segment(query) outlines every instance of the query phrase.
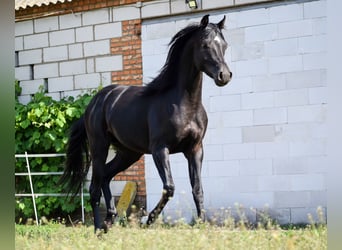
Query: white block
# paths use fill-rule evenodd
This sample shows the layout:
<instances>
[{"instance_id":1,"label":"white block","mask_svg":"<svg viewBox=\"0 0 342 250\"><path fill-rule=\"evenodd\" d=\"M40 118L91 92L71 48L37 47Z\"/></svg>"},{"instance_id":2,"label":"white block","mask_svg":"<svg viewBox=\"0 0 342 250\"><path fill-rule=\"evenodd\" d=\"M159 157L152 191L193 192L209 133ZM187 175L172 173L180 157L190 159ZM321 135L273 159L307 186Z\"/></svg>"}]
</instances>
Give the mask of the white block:
<instances>
[{"instance_id":1,"label":"white block","mask_svg":"<svg viewBox=\"0 0 342 250\"><path fill-rule=\"evenodd\" d=\"M289 107L288 110L288 121L289 123L308 122L322 122L326 121L326 113L327 111L325 106L323 105L311 105L309 106L303 106Z\"/></svg>"},{"instance_id":2,"label":"white block","mask_svg":"<svg viewBox=\"0 0 342 250\"><path fill-rule=\"evenodd\" d=\"M255 125L280 124L288 122L287 121L287 109L285 108L267 108L265 109L258 109L254 110L254 117L253 115L254 120L253 120Z\"/></svg>"},{"instance_id":3,"label":"white block","mask_svg":"<svg viewBox=\"0 0 342 250\"><path fill-rule=\"evenodd\" d=\"M326 210L327 209L323 208L324 217L322 222L322 218L319 218L317 212L317 208L318 206L317 205L313 207L297 208L292 208L291 211L291 219L290 223L293 224L312 224L313 222L316 223L326 223ZM310 214L311 218L309 220L309 216Z\"/></svg>"},{"instance_id":4,"label":"white block","mask_svg":"<svg viewBox=\"0 0 342 250\"><path fill-rule=\"evenodd\" d=\"M75 41L75 30L73 29L69 29L67 30L66 30L51 32L49 35L50 46L54 46L67 44L74 43Z\"/></svg>"},{"instance_id":5,"label":"white block","mask_svg":"<svg viewBox=\"0 0 342 250\"><path fill-rule=\"evenodd\" d=\"M241 61L236 62L236 71L234 76L238 77L242 77L253 76L263 75L267 74L268 67L268 63L266 59L253 59L255 60Z\"/></svg>"},{"instance_id":6,"label":"white block","mask_svg":"<svg viewBox=\"0 0 342 250\"><path fill-rule=\"evenodd\" d=\"M94 63L95 59L93 58L90 58L86 59L86 72L89 73L94 73L95 71L95 61Z\"/></svg>"},{"instance_id":7,"label":"white block","mask_svg":"<svg viewBox=\"0 0 342 250\"><path fill-rule=\"evenodd\" d=\"M102 41L97 41L84 43L84 55L85 57L102 55L109 54L110 54L110 41L108 40L100 40Z\"/></svg>"},{"instance_id":8,"label":"white block","mask_svg":"<svg viewBox=\"0 0 342 250\"><path fill-rule=\"evenodd\" d=\"M30 66L24 66L20 67L15 67L15 79L19 81L26 80L32 80L31 70Z\"/></svg>"},{"instance_id":9,"label":"white block","mask_svg":"<svg viewBox=\"0 0 342 250\"><path fill-rule=\"evenodd\" d=\"M82 43L78 43L76 44L72 44L68 45L68 51L69 59L71 59L82 58L83 56L83 47Z\"/></svg>"},{"instance_id":10,"label":"white block","mask_svg":"<svg viewBox=\"0 0 342 250\"><path fill-rule=\"evenodd\" d=\"M102 86L104 87L110 85L112 83L111 76L111 72L105 72L100 74L101 76L101 81L100 81Z\"/></svg>"},{"instance_id":11,"label":"white block","mask_svg":"<svg viewBox=\"0 0 342 250\"><path fill-rule=\"evenodd\" d=\"M31 95L20 95L22 96L18 96L18 99L19 103L24 104L22 105L27 105L31 100Z\"/></svg>"},{"instance_id":12,"label":"white block","mask_svg":"<svg viewBox=\"0 0 342 250\"><path fill-rule=\"evenodd\" d=\"M205 139L206 144L218 144L237 143L241 143L242 141L241 128L232 128L224 127L226 128L218 127L213 128L215 129L209 128L206 134Z\"/></svg>"},{"instance_id":13,"label":"white block","mask_svg":"<svg viewBox=\"0 0 342 250\"><path fill-rule=\"evenodd\" d=\"M106 24L95 25L95 40L97 40L109 38L121 37L122 35L122 26L121 22L116 22L112 23Z\"/></svg>"},{"instance_id":14,"label":"white block","mask_svg":"<svg viewBox=\"0 0 342 250\"><path fill-rule=\"evenodd\" d=\"M71 76L67 77L49 78L48 81L48 90L49 92L53 92L64 91L73 90L74 84L73 77Z\"/></svg>"},{"instance_id":15,"label":"white block","mask_svg":"<svg viewBox=\"0 0 342 250\"><path fill-rule=\"evenodd\" d=\"M67 60L68 58L68 51L67 46L59 46L55 47L43 48L44 62L49 62L56 61Z\"/></svg>"},{"instance_id":16,"label":"white block","mask_svg":"<svg viewBox=\"0 0 342 250\"><path fill-rule=\"evenodd\" d=\"M257 93L250 93L242 94L241 97L241 105L242 109L251 109L266 108L273 107L274 105L274 93L272 92L261 92Z\"/></svg>"},{"instance_id":17,"label":"white block","mask_svg":"<svg viewBox=\"0 0 342 250\"><path fill-rule=\"evenodd\" d=\"M15 30L15 35L16 37L19 36L31 34L33 34L33 20L29 20L27 21L15 22L15 27L14 32Z\"/></svg>"},{"instance_id":18,"label":"white block","mask_svg":"<svg viewBox=\"0 0 342 250\"><path fill-rule=\"evenodd\" d=\"M321 140L314 140L303 142L291 142L289 145L289 151L290 157L307 156L319 156L326 155L327 150L327 146L325 140L323 139Z\"/></svg>"},{"instance_id":19,"label":"white block","mask_svg":"<svg viewBox=\"0 0 342 250\"><path fill-rule=\"evenodd\" d=\"M298 20L303 18L303 5L301 4L292 4L288 5L284 5L273 7L269 9L270 22L275 23Z\"/></svg>"},{"instance_id":20,"label":"white block","mask_svg":"<svg viewBox=\"0 0 342 250\"><path fill-rule=\"evenodd\" d=\"M308 95L308 90L306 89L294 89L290 90L276 91L274 94L275 102L275 106L286 106L303 105L308 104L309 100Z\"/></svg>"},{"instance_id":21,"label":"white block","mask_svg":"<svg viewBox=\"0 0 342 250\"><path fill-rule=\"evenodd\" d=\"M276 125L276 141L281 142L292 142L305 141L309 140L313 138L311 131L310 125L306 123L292 123L288 124Z\"/></svg>"},{"instance_id":22,"label":"white block","mask_svg":"<svg viewBox=\"0 0 342 250\"><path fill-rule=\"evenodd\" d=\"M281 90L286 88L286 78L285 74L271 74L273 75L256 76L252 78L252 82L253 86L252 89L254 92L263 92L270 91Z\"/></svg>"},{"instance_id":23,"label":"white block","mask_svg":"<svg viewBox=\"0 0 342 250\"><path fill-rule=\"evenodd\" d=\"M280 192L275 192L274 197L275 207L278 208L282 208L303 207L307 207L310 201L310 192L302 191L294 192L296 191L278 191Z\"/></svg>"},{"instance_id":24,"label":"white block","mask_svg":"<svg viewBox=\"0 0 342 250\"><path fill-rule=\"evenodd\" d=\"M266 41L273 40L278 38L278 29L276 24L265 24L267 25L245 27L245 43L249 43Z\"/></svg>"},{"instance_id":25,"label":"white block","mask_svg":"<svg viewBox=\"0 0 342 250\"><path fill-rule=\"evenodd\" d=\"M291 38L287 39L284 39L271 41L265 42L265 55L269 57L285 56L292 55L296 55L298 52L298 39L296 38Z\"/></svg>"},{"instance_id":26,"label":"white block","mask_svg":"<svg viewBox=\"0 0 342 250\"><path fill-rule=\"evenodd\" d=\"M92 74L76 75L75 78L75 89L92 88L97 88L100 84L100 74L98 73L94 73Z\"/></svg>"},{"instance_id":27,"label":"white block","mask_svg":"<svg viewBox=\"0 0 342 250\"><path fill-rule=\"evenodd\" d=\"M204 148L204 161L222 161L224 158L223 153L223 149L222 145L205 145Z\"/></svg>"},{"instance_id":28,"label":"white block","mask_svg":"<svg viewBox=\"0 0 342 250\"><path fill-rule=\"evenodd\" d=\"M241 108L241 100L240 95L226 95L222 96L214 96L210 97L210 112L224 111L228 111L237 110Z\"/></svg>"},{"instance_id":29,"label":"white block","mask_svg":"<svg viewBox=\"0 0 342 250\"><path fill-rule=\"evenodd\" d=\"M237 26L240 27L252 26L264 24L268 23L269 19L268 13L268 9L264 8L260 8L256 9L253 9L245 11L238 12L237 15Z\"/></svg>"},{"instance_id":30,"label":"white block","mask_svg":"<svg viewBox=\"0 0 342 250\"><path fill-rule=\"evenodd\" d=\"M253 92L252 79L251 77L235 77L234 75L230 83L226 86L222 88L221 89L223 95L239 94Z\"/></svg>"},{"instance_id":31,"label":"white block","mask_svg":"<svg viewBox=\"0 0 342 250\"><path fill-rule=\"evenodd\" d=\"M133 5L129 5L127 6L119 7L115 7L112 9L113 13L113 20L114 22L121 21L136 19L139 19L140 17L140 9Z\"/></svg>"},{"instance_id":32,"label":"white block","mask_svg":"<svg viewBox=\"0 0 342 250\"><path fill-rule=\"evenodd\" d=\"M60 25L60 29L66 29L78 27L81 27L82 23L82 14L78 13L71 13L73 14L60 15L59 18Z\"/></svg>"},{"instance_id":33,"label":"white block","mask_svg":"<svg viewBox=\"0 0 342 250\"><path fill-rule=\"evenodd\" d=\"M166 37L172 37L177 32L175 22L160 22L158 23L152 23L147 26L146 27L146 35L145 39L148 40L158 39L162 39Z\"/></svg>"},{"instance_id":34,"label":"white block","mask_svg":"<svg viewBox=\"0 0 342 250\"><path fill-rule=\"evenodd\" d=\"M34 79L40 79L52 77L57 77L58 75L58 63L47 63L49 64L44 64L34 65Z\"/></svg>"},{"instance_id":35,"label":"white block","mask_svg":"<svg viewBox=\"0 0 342 250\"><path fill-rule=\"evenodd\" d=\"M93 26L85 26L87 27L76 28L76 42L81 42L90 41L94 40Z\"/></svg>"},{"instance_id":36,"label":"white block","mask_svg":"<svg viewBox=\"0 0 342 250\"><path fill-rule=\"evenodd\" d=\"M292 176L291 181L291 189L289 190L296 191L313 191L326 190L326 176L322 174L307 174L305 175L296 175Z\"/></svg>"},{"instance_id":37,"label":"white block","mask_svg":"<svg viewBox=\"0 0 342 250\"><path fill-rule=\"evenodd\" d=\"M320 190L318 191L311 191L311 193L310 206L313 207L318 208L319 206L324 207L327 205L327 191L325 190Z\"/></svg>"},{"instance_id":38,"label":"white block","mask_svg":"<svg viewBox=\"0 0 342 250\"><path fill-rule=\"evenodd\" d=\"M59 26L58 20L58 16L54 16L50 17L40 18L34 19L34 23L35 33L52 31L57 30L58 30Z\"/></svg>"},{"instance_id":39,"label":"white block","mask_svg":"<svg viewBox=\"0 0 342 250\"><path fill-rule=\"evenodd\" d=\"M325 154L325 156L314 156L308 157L308 172L313 173L328 173L328 168L329 170L328 163L328 158Z\"/></svg>"},{"instance_id":40,"label":"white block","mask_svg":"<svg viewBox=\"0 0 342 250\"><path fill-rule=\"evenodd\" d=\"M326 1L314 1L310 2L304 3L304 18L310 19L309 18L325 17L327 14L327 12Z\"/></svg>"},{"instance_id":41,"label":"white block","mask_svg":"<svg viewBox=\"0 0 342 250\"><path fill-rule=\"evenodd\" d=\"M202 9L211 9L221 7L219 8L231 6L235 5L233 0L220 0L216 1L208 0L203 0L202 3Z\"/></svg>"},{"instance_id":42,"label":"white block","mask_svg":"<svg viewBox=\"0 0 342 250\"><path fill-rule=\"evenodd\" d=\"M304 174L308 172L308 161L307 157L293 157L289 158L285 157L283 158L279 158L273 159L273 164L274 174L277 175L287 175Z\"/></svg>"},{"instance_id":43,"label":"white block","mask_svg":"<svg viewBox=\"0 0 342 250\"><path fill-rule=\"evenodd\" d=\"M291 176L283 175L276 176L272 175L274 176L260 176L256 179L258 179L258 191L264 192L267 191L269 192L274 191L286 191L290 190L291 186L291 180L290 182Z\"/></svg>"},{"instance_id":44,"label":"white block","mask_svg":"<svg viewBox=\"0 0 342 250\"><path fill-rule=\"evenodd\" d=\"M272 159L247 159L243 160L239 160L239 175L244 176L263 176L272 175L272 169L273 171L272 163Z\"/></svg>"},{"instance_id":45,"label":"white block","mask_svg":"<svg viewBox=\"0 0 342 250\"><path fill-rule=\"evenodd\" d=\"M244 159L254 159L255 157L256 152L255 151L255 145L252 143L240 143L238 144L229 144L223 145L223 149L224 157L225 160Z\"/></svg>"},{"instance_id":46,"label":"white block","mask_svg":"<svg viewBox=\"0 0 342 250\"><path fill-rule=\"evenodd\" d=\"M256 159L271 158L288 157L289 155L289 147L288 143L284 142L265 142L261 143L255 143L256 157Z\"/></svg>"},{"instance_id":47,"label":"white block","mask_svg":"<svg viewBox=\"0 0 342 250\"><path fill-rule=\"evenodd\" d=\"M326 52L322 52L320 53L308 54L304 54L303 57L303 62L304 70L322 69L326 69L327 67L327 54Z\"/></svg>"},{"instance_id":48,"label":"white block","mask_svg":"<svg viewBox=\"0 0 342 250\"><path fill-rule=\"evenodd\" d=\"M317 35L326 34L327 32L327 19L326 17L322 17L322 18L313 19L313 35Z\"/></svg>"},{"instance_id":49,"label":"white block","mask_svg":"<svg viewBox=\"0 0 342 250\"><path fill-rule=\"evenodd\" d=\"M260 42L257 42L253 43L233 46L231 52L231 60L226 60L229 61L237 61L244 60L257 59L263 57L264 57L264 44Z\"/></svg>"},{"instance_id":50,"label":"white block","mask_svg":"<svg viewBox=\"0 0 342 250\"><path fill-rule=\"evenodd\" d=\"M238 176L239 174L239 163L237 160L234 160L230 161L212 161L208 162L208 177L219 177L234 176Z\"/></svg>"},{"instance_id":51,"label":"white block","mask_svg":"<svg viewBox=\"0 0 342 250\"><path fill-rule=\"evenodd\" d=\"M69 61L60 63L60 75L63 76L71 75L84 74L85 72L86 67L85 64L85 60L75 60L73 61Z\"/></svg>"},{"instance_id":52,"label":"white block","mask_svg":"<svg viewBox=\"0 0 342 250\"><path fill-rule=\"evenodd\" d=\"M61 93L59 92L56 92L52 93L46 93L46 96L50 96L53 100L58 101L62 100L61 99Z\"/></svg>"},{"instance_id":53,"label":"white block","mask_svg":"<svg viewBox=\"0 0 342 250\"><path fill-rule=\"evenodd\" d=\"M95 66L96 72L116 71L124 69L123 68L123 62L122 55L113 55L115 56L99 57L95 58Z\"/></svg>"},{"instance_id":54,"label":"white block","mask_svg":"<svg viewBox=\"0 0 342 250\"><path fill-rule=\"evenodd\" d=\"M270 142L274 141L275 137L275 130L274 126L268 125L264 126L261 126L245 127L242 128L242 140L244 143L261 142Z\"/></svg>"},{"instance_id":55,"label":"white block","mask_svg":"<svg viewBox=\"0 0 342 250\"><path fill-rule=\"evenodd\" d=\"M42 51L41 49L37 49L35 50L31 50L19 51L19 65L26 65L33 64L42 63Z\"/></svg>"},{"instance_id":56,"label":"white block","mask_svg":"<svg viewBox=\"0 0 342 250\"><path fill-rule=\"evenodd\" d=\"M274 57L269 59L269 72L272 74L283 73L288 72L299 71L303 69L303 60L302 56L298 56L296 55L294 56L286 56Z\"/></svg>"},{"instance_id":57,"label":"white block","mask_svg":"<svg viewBox=\"0 0 342 250\"><path fill-rule=\"evenodd\" d=\"M300 52L301 53L311 53L326 52L327 50L327 36L325 35L318 35L320 36L316 36L302 37L298 39L298 49Z\"/></svg>"},{"instance_id":58,"label":"white block","mask_svg":"<svg viewBox=\"0 0 342 250\"><path fill-rule=\"evenodd\" d=\"M104 8L101 9L83 12L82 16L83 24L84 26L96 24L105 23L109 22L109 10L110 9Z\"/></svg>"},{"instance_id":59,"label":"white block","mask_svg":"<svg viewBox=\"0 0 342 250\"><path fill-rule=\"evenodd\" d=\"M38 34L32 35L24 36L24 49L32 49L37 48L48 47L48 33L40 33L42 34Z\"/></svg>"},{"instance_id":60,"label":"white block","mask_svg":"<svg viewBox=\"0 0 342 250\"><path fill-rule=\"evenodd\" d=\"M328 101L328 91L327 87L318 87L314 88L310 88L309 91L309 104L326 104Z\"/></svg>"},{"instance_id":61,"label":"white block","mask_svg":"<svg viewBox=\"0 0 342 250\"><path fill-rule=\"evenodd\" d=\"M21 95L27 95L34 94L38 92L40 86L44 86L44 80L42 79L38 79L40 80L34 80L22 81L20 82L20 86L22 89Z\"/></svg>"},{"instance_id":62,"label":"white block","mask_svg":"<svg viewBox=\"0 0 342 250\"><path fill-rule=\"evenodd\" d=\"M24 49L24 46L23 37L15 37L15 51L19 51Z\"/></svg>"},{"instance_id":63,"label":"white block","mask_svg":"<svg viewBox=\"0 0 342 250\"><path fill-rule=\"evenodd\" d=\"M161 16L170 14L170 7L169 2L168 2L157 0L158 1L144 3L141 9L141 18L146 18L150 17Z\"/></svg>"},{"instance_id":64,"label":"white block","mask_svg":"<svg viewBox=\"0 0 342 250\"><path fill-rule=\"evenodd\" d=\"M288 89L293 88L307 88L320 86L324 86L324 78L325 72L320 70L307 70L303 71L293 72L286 73L286 86Z\"/></svg>"},{"instance_id":65,"label":"white block","mask_svg":"<svg viewBox=\"0 0 342 250\"><path fill-rule=\"evenodd\" d=\"M278 35L280 39L284 38L297 37L307 36L312 35L313 31L313 25L312 20L298 20L300 21L295 21L280 23L278 25Z\"/></svg>"},{"instance_id":66,"label":"white block","mask_svg":"<svg viewBox=\"0 0 342 250\"><path fill-rule=\"evenodd\" d=\"M244 110L240 111L234 111L226 112L222 113L222 118L223 126L226 127L232 127L249 126L253 125L253 111L251 110Z\"/></svg>"}]
</instances>

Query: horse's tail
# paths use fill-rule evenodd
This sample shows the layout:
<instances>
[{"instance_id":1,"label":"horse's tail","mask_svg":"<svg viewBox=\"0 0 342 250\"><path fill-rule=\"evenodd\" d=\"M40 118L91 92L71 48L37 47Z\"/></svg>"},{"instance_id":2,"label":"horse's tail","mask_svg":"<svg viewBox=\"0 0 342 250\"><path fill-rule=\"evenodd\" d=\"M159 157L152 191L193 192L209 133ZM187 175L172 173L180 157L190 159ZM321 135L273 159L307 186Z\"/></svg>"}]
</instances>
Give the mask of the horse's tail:
<instances>
[{"instance_id":1,"label":"horse's tail","mask_svg":"<svg viewBox=\"0 0 342 250\"><path fill-rule=\"evenodd\" d=\"M88 173L90 162L88 151L87 142L87 136L84 121L83 115L79 120L74 123L71 128L69 134L69 140L67 145L66 156L66 162L64 172L59 181L59 184L61 184L65 187L68 194L72 193L74 197L78 192L79 192L84 179Z\"/></svg>"}]
</instances>

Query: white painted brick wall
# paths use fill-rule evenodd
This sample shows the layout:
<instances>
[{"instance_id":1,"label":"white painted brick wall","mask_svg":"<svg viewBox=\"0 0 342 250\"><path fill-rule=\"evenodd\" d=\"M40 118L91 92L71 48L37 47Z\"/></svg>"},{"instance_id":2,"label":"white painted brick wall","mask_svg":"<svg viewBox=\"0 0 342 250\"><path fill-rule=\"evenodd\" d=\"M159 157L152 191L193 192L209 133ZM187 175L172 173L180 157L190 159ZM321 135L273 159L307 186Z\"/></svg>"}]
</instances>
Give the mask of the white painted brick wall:
<instances>
[{"instance_id":1,"label":"white painted brick wall","mask_svg":"<svg viewBox=\"0 0 342 250\"><path fill-rule=\"evenodd\" d=\"M80 42L91 41L94 39L93 26L88 26L84 27L76 28L76 42Z\"/></svg>"},{"instance_id":2,"label":"white painted brick wall","mask_svg":"<svg viewBox=\"0 0 342 250\"><path fill-rule=\"evenodd\" d=\"M121 22L114 22L116 23L103 24L99 25L95 25L95 39L97 40L109 38L121 37L122 35L122 27Z\"/></svg>"},{"instance_id":3,"label":"white painted brick wall","mask_svg":"<svg viewBox=\"0 0 342 250\"><path fill-rule=\"evenodd\" d=\"M44 62L49 62L66 60L68 57L68 50L67 46L58 46L56 47L52 47L44 48L43 51L43 56Z\"/></svg>"},{"instance_id":4,"label":"white painted brick wall","mask_svg":"<svg viewBox=\"0 0 342 250\"><path fill-rule=\"evenodd\" d=\"M113 56L99 57L95 59L95 66L96 72L113 71L122 70L123 68L123 62L122 55L115 55Z\"/></svg>"},{"instance_id":5,"label":"white painted brick wall","mask_svg":"<svg viewBox=\"0 0 342 250\"><path fill-rule=\"evenodd\" d=\"M50 17L44 18L39 18L34 20L34 29L36 33L51 31L58 30L59 27L58 16L54 16Z\"/></svg>"},{"instance_id":6,"label":"white painted brick wall","mask_svg":"<svg viewBox=\"0 0 342 250\"><path fill-rule=\"evenodd\" d=\"M31 49L38 48L47 47L49 42L48 39L48 34L46 33L40 33L42 34L38 34L32 35L24 36L24 49Z\"/></svg>"},{"instance_id":7,"label":"white painted brick wall","mask_svg":"<svg viewBox=\"0 0 342 250\"><path fill-rule=\"evenodd\" d=\"M99 86L100 82L100 74L98 73L95 73L91 74L75 75L75 89L92 88L96 88Z\"/></svg>"},{"instance_id":8,"label":"white painted brick wall","mask_svg":"<svg viewBox=\"0 0 342 250\"><path fill-rule=\"evenodd\" d=\"M59 45L70 44L75 42L75 33L74 29L69 29L67 30L66 30L51 32L49 35L50 46L55 46Z\"/></svg>"},{"instance_id":9,"label":"white painted brick wall","mask_svg":"<svg viewBox=\"0 0 342 250\"><path fill-rule=\"evenodd\" d=\"M19 60L19 65L26 65L33 64L42 63L43 58L42 57L42 50L40 49L37 49L33 50L29 50L19 51L19 56L18 54Z\"/></svg>"},{"instance_id":10,"label":"white painted brick wall","mask_svg":"<svg viewBox=\"0 0 342 250\"><path fill-rule=\"evenodd\" d=\"M73 90L74 86L73 76L69 76L67 77L49 78L48 81L48 91L51 92L57 92L62 91Z\"/></svg>"},{"instance_id":11,"label":"white painted brick wall","mask_svg":"<svg viewBox=\"0 0 342 250\"><path fill-rule=\"evenodd\" d=\"M85 60L83 59L81 60L76 60L64 62L61 62L59 66L60 66L60 74L61 76L74 75L82 74L86 73L86 69Z\"/></svg>"},{"instance_id":12,"label":"white painted brick wall","mask_svg":"<svg viewBox=\"0 0 342 250\"><path fill-rule=\"evenodd\" d=\"M31 80L31 70L30 66L23 66L21 67L16 67L15 70L15 78L20 81L23 80Z\"/></svg>"},{"instance_id":13,"label":"white painted brick wall","mask_svg":"<svg viewBox=\"0 0 342 250\"><path fill-rule=\"evenodd\" d=\"M34 94L38 91L40 86L44 86L44 80L42 79L37 79L39 80L34 80L22 81L20 82L20 86L22 89L22 95L27 95Z\"/></svg>"},{"instance_id":14,"label":"white painted brick wall","mask_svg":"<svg viewBox=\"0 0 342 250\"><path fill-rule=\"evenodd\" d=\"M96 24L105 23L109 22L109 13L110 13L109 9L105 8L103 9L101 9L84 12L82 14L83 25L87 26L88 25L92 25Z\"/></svg>"},{"instance_id":15,"label":"white painted brick wall","mask_svg":"<svg viewBox=\"0 0 342 250\"><path fill-rule=\"evenodd\" d=\"M59 16L60 29L67 29L76 27L80 27L82 22L82 14L76 13L72 13L74 14L68 14Z\"/></svg>"},{"instance_id":16,"label":"white painted brick wall","mask_svg":"<svg viewBox=\"0 0 342 250\"><path fill-rule=\"evenodd\" d=\"M51 77L57 77L58 75L58 63L47 63L49 64L44 64L34 65L34 79L41 79Z\"/></svg>"},{"instance_id":17,"label":"white painted brick wall","mask_svg":"<svg viewBox=\"0 0 342 250\"><path fill-rule=\"evenodd\" d=\"M126 6L114 8L112 9L113 17L113 21L121 21L135 19L139 19L140 17L140 10L134 5L133 5Z\"/></svg>"},{"instance_id":18,"label":"white painted brick wall","mask_svg":"<svg viewBox=\"0 0 342 250\"><path fill-rule=\"evenodd\" d=\"M84 56L86 57L102 55L109 54L110 52L110 41L108 40L103 40L99 41L89 42L84 43Z\"/></svg>"},{"instance_id":19,"label":"white painted brick wall","mask_svg":"<svg viewBox=\"0 0 342 250\"><path fill-rule=\"evenodd\" d=\"M15 34L16 38L18 36L24 35L33 34L33 20L27 20L29 21L16 22L15 25Z\"/></svg>"}]
</instances>

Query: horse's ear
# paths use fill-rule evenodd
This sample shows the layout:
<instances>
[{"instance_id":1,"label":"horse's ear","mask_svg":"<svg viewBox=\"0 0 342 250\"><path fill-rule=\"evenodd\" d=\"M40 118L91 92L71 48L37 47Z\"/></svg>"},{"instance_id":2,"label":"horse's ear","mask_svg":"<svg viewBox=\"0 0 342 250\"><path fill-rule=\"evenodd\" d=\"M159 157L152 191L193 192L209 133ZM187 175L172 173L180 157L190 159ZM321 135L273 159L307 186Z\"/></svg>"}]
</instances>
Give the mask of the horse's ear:
<instances>
[{"instance_id":1,"label":"horse's ear","mask_svg":"<svg viewBox=\"0 0 342 250\"><path fill-rule=\"evenodd\" d=\"M202 18L202 19L200 23L201 27L205 28L208 24L209 20L209 14L208 14L206 15Z\"/></svg>"},{"instance_id":2,"label":"horse's ear","mask_svg":"<svg viewBox=\"0 0 342 250\"><path fill-rule=\"evenodd\" d=\"M225 14L223 18L217 25L220 30L224 28L224 26L226 17Z\"/></svg>"}]
</instances>

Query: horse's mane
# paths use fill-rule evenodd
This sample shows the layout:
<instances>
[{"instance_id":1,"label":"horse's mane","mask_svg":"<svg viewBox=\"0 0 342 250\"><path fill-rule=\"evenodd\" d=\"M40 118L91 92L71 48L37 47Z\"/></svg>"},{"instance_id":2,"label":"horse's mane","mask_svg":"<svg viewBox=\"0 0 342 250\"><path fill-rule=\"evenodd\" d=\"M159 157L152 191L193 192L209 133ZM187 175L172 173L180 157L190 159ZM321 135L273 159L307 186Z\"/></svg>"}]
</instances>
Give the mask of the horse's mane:
<instances>
[{"instance_id":1,"label":"horse's mane","mask_svg":"<svg viewBox=\"0 0 342 250\"><path fill-rule=\"evenodd\" d=\"M201 28L200 24L192 24L184 28L174 35L169 44L170 47L165 64L161 69L159 75L152 80L148 85L144 87L143 94L148 95L162 92L170 88L174 83L177 74L176 70L179 63L179 56L183 49L186 43L193 34Z\"/></svg>"}]
</instances>

